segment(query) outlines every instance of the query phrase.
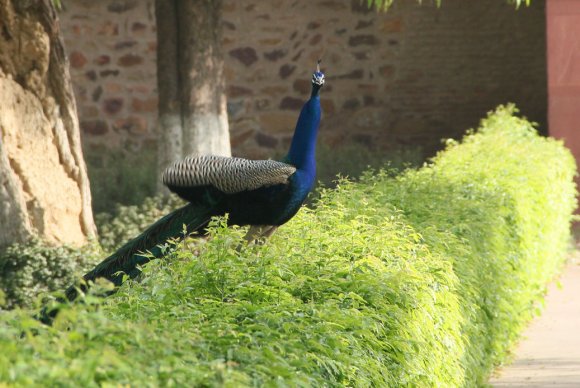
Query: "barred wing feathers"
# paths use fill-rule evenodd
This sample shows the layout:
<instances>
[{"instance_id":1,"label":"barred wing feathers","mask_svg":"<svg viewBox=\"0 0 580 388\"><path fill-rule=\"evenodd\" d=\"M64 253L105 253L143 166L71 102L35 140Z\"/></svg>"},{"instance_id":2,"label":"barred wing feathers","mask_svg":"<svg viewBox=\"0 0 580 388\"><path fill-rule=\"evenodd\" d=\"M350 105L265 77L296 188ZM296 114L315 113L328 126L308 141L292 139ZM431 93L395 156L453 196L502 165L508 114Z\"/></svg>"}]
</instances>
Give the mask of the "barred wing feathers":
<instances>
[{"instance_id":1,"label":"barred wing feathers","mask_svg":"<svg viewBox=\"0 0 580 388\"><path fill-rule=\"evenodd\" d=\"M184 160L176 162L164 171L162 179L164 184L171 188L176 187L181 188L211 186L227 194L253 190L262 187L288 183L288 179L297 169L293 166L285 163L272 160L250 160L241 158L210 155L202 156L188 156Z\"/></svg>"}]
</instances>

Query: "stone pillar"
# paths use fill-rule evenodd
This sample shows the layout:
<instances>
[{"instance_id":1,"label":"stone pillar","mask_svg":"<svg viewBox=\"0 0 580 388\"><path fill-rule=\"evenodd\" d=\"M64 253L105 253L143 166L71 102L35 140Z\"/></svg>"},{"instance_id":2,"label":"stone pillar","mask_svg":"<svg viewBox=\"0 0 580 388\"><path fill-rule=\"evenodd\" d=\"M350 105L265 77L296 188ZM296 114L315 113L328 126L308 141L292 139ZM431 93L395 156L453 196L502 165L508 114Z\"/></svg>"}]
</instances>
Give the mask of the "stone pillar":
<instances>
[{"instance_id":1,"label":"stone pillar","mask_svg":"<svg viewBox=\"0 0 580 388\"><path fill-rule=\"evenodd\" d=\"M570 148L580 166L580 0L547 0L547 54L548 58L549 130L550 135L554 137L564 139L566 146Z\"/></svg>"}]
</instances>

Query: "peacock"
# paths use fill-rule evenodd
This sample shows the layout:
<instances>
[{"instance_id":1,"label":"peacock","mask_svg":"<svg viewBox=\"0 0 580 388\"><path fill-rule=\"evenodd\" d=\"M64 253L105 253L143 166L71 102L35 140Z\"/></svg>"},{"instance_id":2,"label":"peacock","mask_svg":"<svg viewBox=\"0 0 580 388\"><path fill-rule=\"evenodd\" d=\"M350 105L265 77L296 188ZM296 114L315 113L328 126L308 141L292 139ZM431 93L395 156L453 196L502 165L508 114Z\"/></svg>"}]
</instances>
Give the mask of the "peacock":
<instances>
[{"instance_id":1,"label":"peacock","mask_svg":"<svg viewBox=\"0 0 580 388\"><path fill-rule=\"evenodd\" d=\"M99 278L106 278L117 286L121 284L125 274L133 279L141 273L139 267L162 255L162 245L169 239L179 239L194 233L202 236L212 217L228 214L228 225L250 226L247 239L251 240L270 236L278 227L291 219L299 210L314 185L316 169L315 153L317 136L322 113L319 92L326 81L318 60L317 68L312 77L312 90L309 100L302 106L288 154L281 161L269 160L250 160L241 158L210 155L190 156L169 166L163 173L162 181L171 191L187 201L186 205L161 218L137 237L130 241L83 276L84 283L80 287L70 286L65 293L68 300L75 300L79 290L85 291L88 283Z\"/></svg>"}]
</instances>

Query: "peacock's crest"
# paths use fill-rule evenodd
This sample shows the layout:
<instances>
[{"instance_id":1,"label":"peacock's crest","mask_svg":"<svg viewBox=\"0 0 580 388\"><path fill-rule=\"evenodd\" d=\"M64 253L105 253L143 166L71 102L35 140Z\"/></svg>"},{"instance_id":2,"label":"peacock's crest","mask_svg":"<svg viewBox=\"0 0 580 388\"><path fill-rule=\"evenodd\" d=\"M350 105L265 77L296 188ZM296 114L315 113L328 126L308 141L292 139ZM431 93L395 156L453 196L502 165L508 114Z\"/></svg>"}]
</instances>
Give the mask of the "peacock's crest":
<instances>
[{"instance_id":1,"label":"peacock's crest","mask_svg":"<svg viewBox=\"0 0 580 388\"><path fill-rule=\"evenodd\" d=\"M312 83L321 87L322 86L323 86L325 82L325 78L324 73L323 74L320 70L320 66L321 60L318 60L316 73L315 71L313 74L312 79Z\"/></svg>"}]
</instances>

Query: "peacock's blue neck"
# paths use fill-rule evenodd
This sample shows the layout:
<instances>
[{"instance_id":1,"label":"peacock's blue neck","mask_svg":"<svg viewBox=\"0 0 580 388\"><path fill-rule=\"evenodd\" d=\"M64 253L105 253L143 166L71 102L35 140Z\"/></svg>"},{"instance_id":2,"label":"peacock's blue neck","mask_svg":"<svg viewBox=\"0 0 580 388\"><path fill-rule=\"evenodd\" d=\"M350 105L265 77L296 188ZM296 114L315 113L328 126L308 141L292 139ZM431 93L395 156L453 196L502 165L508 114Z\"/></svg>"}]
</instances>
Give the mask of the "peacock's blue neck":
<instances>
[{"instance_id":1,"label":"peacock's blue neck","mask_svg":"<svg viewBox=\"0 0 580 388\"><path fill-rule=\"evenodd\" d=\"M314 94L304 105L300 113L288 155L286 159L300 171L307 177L313 181L316 171L316 162L315 158L316 142L321 115L320 98L318 94Z\"/></svg>"}]
</instances>

